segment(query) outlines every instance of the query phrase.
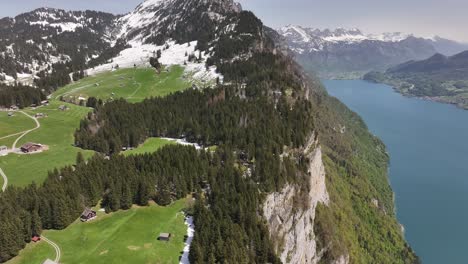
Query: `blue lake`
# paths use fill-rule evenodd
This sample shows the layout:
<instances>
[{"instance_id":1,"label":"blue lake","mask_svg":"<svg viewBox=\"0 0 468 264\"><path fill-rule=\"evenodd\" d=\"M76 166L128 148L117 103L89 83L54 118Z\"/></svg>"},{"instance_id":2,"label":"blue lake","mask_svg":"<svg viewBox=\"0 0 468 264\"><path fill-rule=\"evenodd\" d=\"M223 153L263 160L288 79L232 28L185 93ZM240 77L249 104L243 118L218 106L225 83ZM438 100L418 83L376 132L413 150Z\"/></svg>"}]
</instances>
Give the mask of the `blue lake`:
<instances>
[{"instance_id":1,"label":"blue lake","mask_svg":"<svg viewBox=\"0 0 468 264\"><path fill-rule=\"evenodd\" d=\"M468 264L468 111L449 105L405 97L395 92L390 86L357 80L343 81L323 81L329 93L339 99L364 119L371 132L383 140L386 145L391 157L389 175L392 187L395 193L398 220L404 225L406 238L424 263L435 264Z\"/></svg>"}]
</instances>

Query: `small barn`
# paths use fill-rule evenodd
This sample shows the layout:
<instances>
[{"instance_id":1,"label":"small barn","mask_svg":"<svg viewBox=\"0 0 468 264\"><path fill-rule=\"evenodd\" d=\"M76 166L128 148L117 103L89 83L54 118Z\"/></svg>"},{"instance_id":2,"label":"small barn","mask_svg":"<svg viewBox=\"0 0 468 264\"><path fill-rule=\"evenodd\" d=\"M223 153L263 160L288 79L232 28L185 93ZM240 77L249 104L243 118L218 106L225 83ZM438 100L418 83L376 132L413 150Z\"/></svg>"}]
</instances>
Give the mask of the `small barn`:
<instances>
[{"instance_id":1,"label":"small barn","mask_svg":"<svg viewBox=\"0 0 468 264\"><path fill-rule=\"evenodd\" d=\"M36 113L35 116L35 118L43 118L47 116L43 113Z\"/></svg>"},{"instance_id":2,"label":"small barn","mask_svg":"<svg viewBox=\"0 0 468 264\"><path fill-rule=\"evenodd\" d=\"M43 146L41 144L33 143L30 142L25 144L19 149L24 153L31 153L36 152L42 150Z\"/></svg>"},{"instance_id":3,"label":"small barn","mask_svg":"<svg viewBox=\"0 0 468 264\"><path fill-rule=\"evenodd\" d=\"M80 220L83 222L87 222L92 220L96 218L96 211L89 209L91 208L86 208L83 212L80 217Z\"/></svg>"},{"instance_id":4,"label":"small barn","mask_svg":"<svg viewBox=\"0 0 468 264\"><path fill-rule=\"evenodd\" d=\"M62 111L65 111L69 109L69 107L64 105L60 105L58 109Z\"/></svg>"},{"instance_id":5,"label":"small barn","mask_svg":"<svg viewBox=\"0 0 468 264\"><path fill-rule=\"evenodd\" d=\"M169 241L171 237L171 234L169 233L160 233L158 239L158 240L163 241Z\"/></svg>"},{"instance_id":6,"label":"small barn","mask_svg":"<svg viewBox=\"0 0 468 264\"><path fill-rule=\"evenodd\" d=\"M14 116L14 113L12 112L8 112L8 117L10 117Z\"/></svg>"},{"instance_id":7,"label":"small barn","mask_svg":"<svg viewBox=\"0 0 468 264\"><path fill-rule=\"evenodd\" d=\"M35 242L39 242L41 240L40 236L33 236L31 240L31 241Z\"/></svg>"}]
</instances>

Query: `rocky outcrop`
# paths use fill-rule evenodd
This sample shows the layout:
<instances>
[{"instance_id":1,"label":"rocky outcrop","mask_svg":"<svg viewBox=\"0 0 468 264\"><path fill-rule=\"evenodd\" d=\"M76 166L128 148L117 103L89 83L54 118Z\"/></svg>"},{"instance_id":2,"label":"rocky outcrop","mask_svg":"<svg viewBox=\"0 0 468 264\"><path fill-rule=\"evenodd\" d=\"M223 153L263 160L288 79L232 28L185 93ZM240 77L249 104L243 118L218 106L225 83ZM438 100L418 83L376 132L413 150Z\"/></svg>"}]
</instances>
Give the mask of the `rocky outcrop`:
<instances>
[{"instance_id":1,"label":"rocky outcrop","mask_svg":"<svg viewBox=\"0 0 468 264\"><path fill-rule=\"evenodd\" d=\"M288 184L279 192L269 194L266 199L263 208L264 217L267 219L272 240L276 243L276 250L283 263L317 263L320 259L320 252L317 252L317 244L315 239L314 228L315 210L318 203L329 204L329 196L326 188L325 169L322 159L322 150L312 138L308 145L304 150L304 154L308 157L309 163L310 191L306 197L307 201L306 207L297 206L296 202L300 191L300 186L292 185Z\"/></svg>"}]
</instances>

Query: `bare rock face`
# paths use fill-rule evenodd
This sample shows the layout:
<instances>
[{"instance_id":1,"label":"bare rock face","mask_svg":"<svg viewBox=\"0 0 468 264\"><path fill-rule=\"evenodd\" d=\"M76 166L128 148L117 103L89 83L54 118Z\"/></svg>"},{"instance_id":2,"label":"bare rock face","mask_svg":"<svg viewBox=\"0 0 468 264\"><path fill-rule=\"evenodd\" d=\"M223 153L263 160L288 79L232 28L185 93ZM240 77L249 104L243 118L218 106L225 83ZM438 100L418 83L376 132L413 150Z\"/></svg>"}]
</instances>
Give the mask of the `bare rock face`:
<instances>
[{"instance_id":1,"label":"bare rock face","mask_svg":"<svg viewBox=\"0 0 468 264\"><path fill-rule=\"evenodd\" d=\"M263 207L263 213L268 222L271 237L275 244L277 253L280 257L283 263L317 263L320 259L320 254L317 250L314 229L315 210L318 203L329 204L329 197L325 182L325 168L322 159L322 152L320 147L310 150L317 142L310 142L304 152L309 158L310 191L307 198L307 209L302 209L295 206L295 199L300 189L298 186L290 185L286 185L281 192L271 193L267 197ZM344 262L338 263L347 263L345 257L343 257Z\"/></svg>"}]
</instances>

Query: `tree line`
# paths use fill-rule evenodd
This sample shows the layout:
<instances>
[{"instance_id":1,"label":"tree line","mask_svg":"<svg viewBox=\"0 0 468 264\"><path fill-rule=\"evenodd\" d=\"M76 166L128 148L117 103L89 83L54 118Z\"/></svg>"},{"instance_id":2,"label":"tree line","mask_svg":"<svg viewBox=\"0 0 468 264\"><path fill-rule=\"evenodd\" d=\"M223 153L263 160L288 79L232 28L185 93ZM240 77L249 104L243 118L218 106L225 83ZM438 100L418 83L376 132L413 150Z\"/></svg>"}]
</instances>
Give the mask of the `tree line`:
<instances>
[{"instance_id":1,"label":"tree line","mask_svg":"<svg viewBox=\"0 0 468 264\"><path fill-rule=\"evenodd\" d=\"M8 108L12 106L17 106L21 108L27 107L33 104L40 105L41 101L46 100L46 95L39 90L32 87L21 85L23 84L18 84L11 86L0 84L0 107Z\"/></svg>"}]
</instances>

